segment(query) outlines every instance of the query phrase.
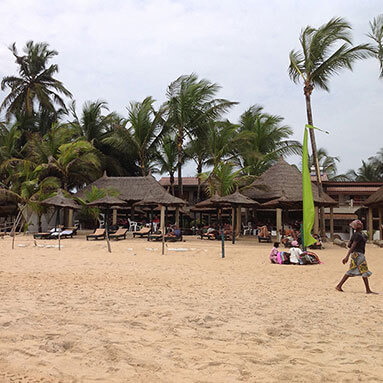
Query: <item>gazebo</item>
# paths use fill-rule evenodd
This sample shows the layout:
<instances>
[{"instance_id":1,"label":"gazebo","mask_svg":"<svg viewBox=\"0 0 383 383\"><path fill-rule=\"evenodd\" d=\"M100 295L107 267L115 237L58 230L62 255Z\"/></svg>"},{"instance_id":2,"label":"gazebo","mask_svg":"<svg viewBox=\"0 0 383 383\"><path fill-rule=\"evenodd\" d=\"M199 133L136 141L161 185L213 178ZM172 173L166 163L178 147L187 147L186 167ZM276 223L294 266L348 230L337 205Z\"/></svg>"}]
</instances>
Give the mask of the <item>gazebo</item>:
<instances>
[{"instance_id":1,"label":"gazebo","mask_svg":"<svg viewBox=\"0 0 383 383\"><path fill-rule=\"evenodd\" d=\"M367 228L369 236L369 240L373 240L373 213L374 209L378 209L379 223L380 239L383 240L383 185L365 201L364 205L368 207L368 215Z\"/></svg>"},{"instance_id":2,"label":"gazebo","mask_svg":"<svg viewBox=\"0 0 383 383\"><path fill-rule=\"evenodd\" d=\"M85 198L85 193L90 190L94 186L100 189L111 189L119 192L118 198L127 202L127 206L131 206L131 218L134 222L134 210L136 202L147 200L153 198L166 202L168 206L177 206L181 200L185 205L185 201L173 196L164 189L154 177L150 175L142 177L108 177L105 171L104 175L75 194L75 197ZM113 214L112 223L117 224L117 209L113 209ZM176 208L176 224L179 225L179 209Z\"/></svg>"},{"instance_id":3,"label":"gazebo","mask_svg":"<svg viewBox=\"0 0 383 383\"><path fill-rule=\"evenodd\" d=\"M263 204L263 208L271 208L276 209L277 233L279 233L282 227L282 210L297 209L302 209L302 175L298 168L289 164L281 157L276 163L259 177L249 186L242 191L244 195ZM330 233L332 238L334 233L333 208L338 203L325 193L319 198L318 187L312 182L312 187L315 209L314 233L319 233L319 207L330 207Z\"/></svg>"}]
</instances>

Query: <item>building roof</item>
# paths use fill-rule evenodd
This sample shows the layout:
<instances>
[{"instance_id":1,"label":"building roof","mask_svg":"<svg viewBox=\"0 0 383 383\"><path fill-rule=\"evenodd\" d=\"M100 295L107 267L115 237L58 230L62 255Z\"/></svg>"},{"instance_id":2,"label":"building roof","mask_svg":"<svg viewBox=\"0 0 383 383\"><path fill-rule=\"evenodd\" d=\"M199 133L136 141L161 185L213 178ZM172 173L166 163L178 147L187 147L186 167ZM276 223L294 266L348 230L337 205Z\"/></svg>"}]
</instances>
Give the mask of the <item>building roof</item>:
<instances>
[{"instance_id":1,"label":"building roof","mask_svg":"<svg viewBox=\"0 0 383 383\"><path fill-rule=\"evenodd\" d=\"M101 178L88 185L83 189L75 194L76 197L84 198L86 191L91 190L92 186L102 189L112 189L119 192L118 198L130 202L136 202L144 200L159 200L166 201L168 205L173 204L179 204L180 202L185 203L185 202L167 192L151 175L143 177L108 177L105 173Z\"/></svg>"},{"instance_id":2,"label":"building roof","mask_svg":"<svg viewBox=\"0 0 383 383\"><path fill-rule=\"evenodd\" d=\"M364 205L371 206L379 206L383 207L383 186L382 186L365 201L364 200Z\"/></svg>"},{"instance_id":3,"label":"building roof","mask_svg":"<svg viewBox=\"0 0 383 383\"><path fill-rule=\"evenodd\" d=\"M354 185L356 186L349 185L351 186L345 186L342 185L338 186L327 186L325 191L329 194L359 194L370 195L377 191L379 188L379 186L370 186L368 185L364 186L360 186Z\"/></svg>"},{"instance_id":4,"label":"building roof","mask_svg":"<svg viewBox=\"0 0 383 383\"><path fill-rule=\"evenodd\" d=\"M198 186L198 177L182 177L182 180L183 186ZM162 177L159 181L160 185L165 186L163 187L171 186L170 181L170 177ZM175 177L174 180L174 185L177 186L178 186L178 177Z\"/></svg>"},{"instance_id":5,"label":"building roof","mask_svg":"<svg viewBox=\"0 0 383 383\"><path fill-rule=\"evenodd\" d=\"M252 199L263 202L273 200L277 200L283 197L285 201L293 202L298 204L302 202L302 174L296 167L289 164L281 157L277 162L277 163L267 170L248 187L242 190L242 194L243 194ZM314 202L315 204L325 206L335 205L338 203L325 193L320 199L318 192L318 189L316 185L312 183L312 187Z\"/></svg>"},{"instance_id":6,"label":"building roof","mask_svg":"<svg viewBox=\"0 0 383 383\"><path fill-rule=\"evenodd\" d=\"M58 189L57 194L54 196L46 199L42 201L41 202L42 205L60 207L60 208L64 208L79 209L81 206L75 201L71 198L69 197L65 197L65 196L62 189Z\"/></svg>"}]
</instances>

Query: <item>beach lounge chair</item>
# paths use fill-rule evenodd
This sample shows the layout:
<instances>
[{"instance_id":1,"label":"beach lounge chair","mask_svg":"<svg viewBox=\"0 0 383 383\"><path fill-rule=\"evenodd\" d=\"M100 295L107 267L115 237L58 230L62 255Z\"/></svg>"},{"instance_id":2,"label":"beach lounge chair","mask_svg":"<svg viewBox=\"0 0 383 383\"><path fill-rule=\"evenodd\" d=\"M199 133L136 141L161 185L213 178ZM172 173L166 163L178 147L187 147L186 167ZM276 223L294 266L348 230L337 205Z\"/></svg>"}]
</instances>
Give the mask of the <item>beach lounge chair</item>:
<instances>
[{"instance_id":1,"label":"beach lounge chair","mask_svg":"<svg viewBox=\"0 0 383 383\"><path fill-rule=\"evenodd\" d=\"M111 239L115 239L117 240L122 239L126 239L127 232L130 230L126 228L119 228L114 234L110 234L109 237Z\"/></svg>"},{"instance_id":2,"label":"beach lounge chair","mask_svg":"<svg viewBox=\"0 0 383 383\"><path fill-rule=\"evenodd\" d=\"M57 227L58 228L53 228L48 232L44 232L36 233L33 235L34 239L49 239L50 237L53 233L57 233L61 231L61 228Z\"/></svg>"},{"instance_id":3,"label":"beach lounge chair","mask_svg":"<svg viewBox=\"0 0 383 383\"><path fill-rule=\"evenodd\" d=\"M142 238L145 237L149 235L151 231L151 228L149 227L144 227L137 231L133 232L133 237L134 239L137 235L138 236Z\"/></svg>"},{"instance_id":4,"label":"beach lounge chair","mask_svg":"<svg viewBox=\"0 0 383 383\"><path fill-rule=\"evenodd\" d=\"M57 239L59 236L60 234L60 238L73 238L74 231L70 229L66 229L60 232L57 231L52 233L51 234L48 238L49 239Z\"/></svg>"},{"instance_id":5,"label":"beach lounge chair","mask_svg":"<svg viewBox=\"0 0 383 383\"><path fill-rule=\"evenodd\" d=\"M106 233L105 229L101 228L94 230L94 233L86 236L86 240L93 239L97 240L100 239L105 239L106 237Z\"/></svg>"}]
</instances>

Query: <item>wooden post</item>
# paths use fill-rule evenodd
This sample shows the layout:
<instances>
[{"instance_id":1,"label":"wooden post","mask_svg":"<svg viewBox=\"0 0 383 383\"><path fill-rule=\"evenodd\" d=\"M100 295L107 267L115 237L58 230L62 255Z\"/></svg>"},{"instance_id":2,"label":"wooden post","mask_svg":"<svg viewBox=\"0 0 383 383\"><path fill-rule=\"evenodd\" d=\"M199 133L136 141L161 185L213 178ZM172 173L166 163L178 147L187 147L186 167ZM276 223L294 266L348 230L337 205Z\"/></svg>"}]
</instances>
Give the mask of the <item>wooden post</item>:
<instances>
[{"instance_id":1,"label":"wooden post","mask_svg":"<svg viewBox=\"0 0 383 383\"><path fill-rule=\"evenodd\" d=\"M373 239L373 211L372 207L369 207L368 210L368 238L371 242Z\"/></svg>"},{"instance_id":2,"label":"wooden post","mask_svg":"<svg viewBox=\"0 0 383 383\"><path fill-rule=\"evenodd\" d=\"M232 244L235 244L236 230L236 228L237 210L235 206L232 206Z\"/></svg>"},{"instance_id":3,"label":"wooden post","mask_svg":"<svg viewBox=\"0 0 383 383\"><path fill-rule=\"evenodd\" d=\"M242 221L241 206L238 206L237 209L237 218L235 235L238 236L239 236L241 231Z\"/></svg>"},{"instance_id":4,"label":"wooden post","mask_svg":"<svg viewBox=\"0 0 383 383\"><path fill-rule=\"evenodd\" d=\"M180 218L179 220L180 216L180 210L179 206L177 206L175 212L175 225L178 227L180 227L180 222L179 224Z\"/></svg>"},{"instance_id":5,"label":"wooden post","mask_svg":"<svg viewBox=\"0 0 383 383\"><path fill-rule=\"evenodd\" d=\"M165 235L165 230L164 232L165 226L165 207L161 205L160 206L161 211L160 220L160 229L162 234Z\"/></svg>"},{"instance_id":6,"label":"wooden post","mask_svg":"<svg viewBox=\"0 0 383 383\"><path fill-rule=\"evenodd\" d=\"M117 224L117 209L113 209L112 216L112 224L113 226Z\"/></svg>"},{"instance_id":7,"label":"wooden post","mask_svg":"<svg viewBox=\"0 0 383 383\"><path fill-rule=\"evenodd\" d=\"M333 242L334 238L334 220L333 207L330 207L330 238Z\"/></svg>"},{"instance_id":8,"label":"wooden post","mask_svg":"<svg viewBox=\"0 0 383 383\"><path fill-rule=\"evenodd\" d=\"M73 227L73 209L69 209L68 212L68 225L66 226L70 227Z\"/></svg>"},{"instance_id":9,"label":"wooden post","mask_svg":"<svg viewBox=\"0 0 383 383\"><path fill-rule=\"evenodd\" d=\"M383 207L378 207L379 217L379 226L380 236L380 240L383 240Z\"/></svg>"},{"instance_id":10,"label":"wooden post","mask_svg":"<svg viewBox=\"0 0 383 383\"><path fill-rule=\"evenodd\" d=\"M319 234L319 207L317 206L315 206L315 210L314 227L314 234Z\"/></svg>"},{"instance_id":11,"label":"wooden post","mask_svg":"<svg viewBox=\"0 0 383 383\"><path fill-rule=\"evenodd\" d=\"M276 218L277 236L277 241L280 242L281 237L280 232L281 234L282 224L282 210L281 208L277 208L276 211Z\"/></svg>"}]
</instances>

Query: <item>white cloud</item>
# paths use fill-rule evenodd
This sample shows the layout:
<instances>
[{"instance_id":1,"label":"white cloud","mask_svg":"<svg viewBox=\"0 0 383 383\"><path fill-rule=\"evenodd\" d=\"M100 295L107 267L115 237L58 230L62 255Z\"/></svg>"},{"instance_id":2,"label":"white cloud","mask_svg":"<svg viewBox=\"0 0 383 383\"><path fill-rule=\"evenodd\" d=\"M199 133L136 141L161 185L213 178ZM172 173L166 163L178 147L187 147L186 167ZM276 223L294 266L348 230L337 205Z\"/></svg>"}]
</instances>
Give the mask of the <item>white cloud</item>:
<instances>
[{"instance_id":1,"label":"white cloud","mask_svg":"<svg viewBox=\"0 0 383 383\"><path fill-rule=\"evenodd\" d=\"M3 0L0 4L1 23L0 28L0 77L15 72L15 63L6 46L15 41L20 49L27 40L46 41L60 53L55 61L60 65L59 77L72 92L80 105L85 101L100 98L109 102L111 108L123 114L130 100L140 100L150 94L160 102L165 101L166 86L179 75L194 72L222 86L221 96L241 103L229 115L234 121L249 106L256 103L264 105L266 111L284 116L285 122L293 127L296 138L301 139L306 118L302 87L291 82L287 74L288 54L291 49L299 47L298 38L301 28L308 24L318 26L334 16L343 16L354 25L355 42L367 42L368 21L381 13L381 2L377 0L362 2L357 0L317 1L198 0L183 1L157 0L134 1L66 0ZM344 73L330 82L331 94L315 89L312 100L315 124L332 132L330 136L318 134L318 144L327 148L331 154L341 156L341 171L358 167L361 160L373 155L383 144L380 131L382 126L381 93L383 82L378 80L378 64L373 59L357 64L354 73ZM191 175L194 170L190 164L188 171Z\"/></svg>"}]
</instances>

